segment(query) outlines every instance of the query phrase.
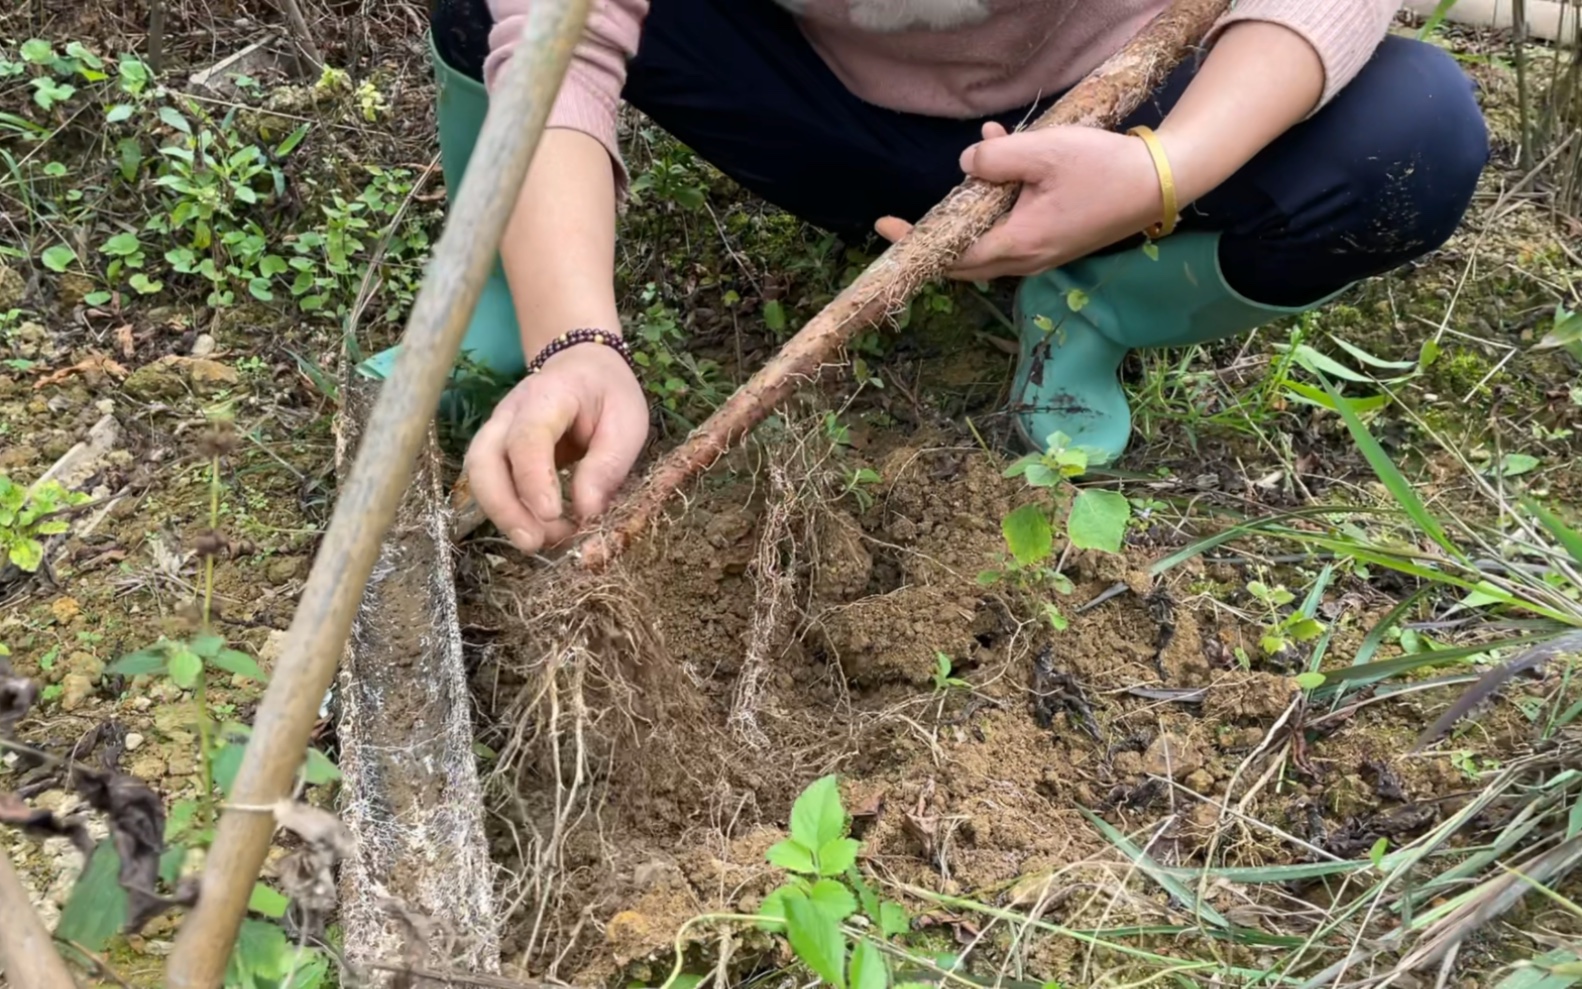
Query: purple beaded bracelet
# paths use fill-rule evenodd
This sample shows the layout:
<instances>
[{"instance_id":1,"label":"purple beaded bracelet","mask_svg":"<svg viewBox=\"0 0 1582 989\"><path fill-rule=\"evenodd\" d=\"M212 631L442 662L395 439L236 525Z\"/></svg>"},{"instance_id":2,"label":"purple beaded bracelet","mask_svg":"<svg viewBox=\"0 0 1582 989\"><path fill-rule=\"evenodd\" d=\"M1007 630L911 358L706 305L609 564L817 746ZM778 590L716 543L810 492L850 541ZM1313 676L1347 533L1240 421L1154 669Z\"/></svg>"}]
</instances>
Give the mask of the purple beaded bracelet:
<instances>
[{"instance_id":1,"label":"purple beaded bracelet","mask_svg":"<svg viewBox=\"0 0 1582 989\"><path fill-rule=\"evenodd\" d=\"M589 328L579 328L567 332L557 337L544 347L527 365L525 374L529 376L538 372L548 360L557 354L577 344L592 343L610 347L615 350L635 373L636 369L630 347L620 335L607 331Z\"/></svg>"}]
</instances>

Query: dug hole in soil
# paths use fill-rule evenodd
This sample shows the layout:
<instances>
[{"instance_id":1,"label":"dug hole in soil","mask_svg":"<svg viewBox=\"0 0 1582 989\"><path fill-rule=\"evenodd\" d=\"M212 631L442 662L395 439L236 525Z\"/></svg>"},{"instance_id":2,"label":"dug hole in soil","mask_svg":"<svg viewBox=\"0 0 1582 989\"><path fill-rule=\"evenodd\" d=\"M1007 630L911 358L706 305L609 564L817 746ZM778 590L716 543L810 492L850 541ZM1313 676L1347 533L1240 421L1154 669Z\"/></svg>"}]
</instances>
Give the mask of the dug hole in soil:
<instances>
[{"instance_id":1,"label":"dug hole in soil","mask_svg":"<svg viewBox=\"0 0 1582 989\"><path fill-rule=\"evenodd\" d=\"M967 437L921 434L864 454L880 477L866 506L839 494L841 476L809 437L782 430L718 464L613 574L596 580L474 549L461 563L463 632L482 657L474 677L493 758L493 855L510 876L504 954L509 969L591 986L624 979L657 986L669 975L678 928L703 913L751 911L786 875L765 861L801 789L821 775L838 772L865 868L886 880L1025 911L1037 905L1047 921L1089 927L1192 922L1097 830L1083 809L1100 814L1163 865L1200 865L1212 841L1218 866L1313 861L1315 848L1342 858L1363 857L1379 837L1408 841L1451 813L1468 782L1443 759L1400 759L1447 694L1366 708L1331 734L1315 732L1295 763L1259 747L1301 696L1290 669L1238 662L1236 649L1257 657L1258 628L1219 618L1214 596L1245 596L1246 570L1225 564L1189 564L1156 583L1144 568L1189 539L1161 525L1134 533L1123 556L1078 551L1063 558L1076 590L1055 602L1068 614L1108 589L1115 595L1056 630L1040 616L1041 599L979 578L1005 561L1000 519L1037 495ZM708 971L727 950L733 976L791 960L768 939L741 924L692 927L687 970ZM973 942L984 920L913 902L915 928L949 949ZM1068 978L1094 959L1079 941L1044 938L1023 961L1040 978ZM1206 901L1255 929L1266 906L1252 891L1217 885ZM1347 597L1356 639L1392 602L1360 583ZM1205 688L1174 702L1132 695L1137 688ZM971 689L936 683L940 653ZM1242 817L1223 821L1220 805L1234 780ZM1247 948L1226 947L1225 957L1263 965ZM993 975L993 941L977 946Z\"/></svg>"}]
</instances>

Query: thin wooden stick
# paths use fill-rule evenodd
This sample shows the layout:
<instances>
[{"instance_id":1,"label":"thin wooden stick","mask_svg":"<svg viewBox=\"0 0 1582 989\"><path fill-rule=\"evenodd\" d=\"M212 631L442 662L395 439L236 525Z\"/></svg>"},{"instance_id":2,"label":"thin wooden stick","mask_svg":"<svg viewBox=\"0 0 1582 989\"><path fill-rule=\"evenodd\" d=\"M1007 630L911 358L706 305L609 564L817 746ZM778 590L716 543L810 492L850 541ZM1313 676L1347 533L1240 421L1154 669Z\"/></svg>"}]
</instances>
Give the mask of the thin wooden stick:
<instances>
[{"instance_id":1,"label":"thin wooden stick","mask_svg":"<svg viewBox=\"0 0 1582 989\"><path fill-rule=\"evenodd\" d=\"M77 989L77 985L35 910L8 857L0 853L0 963L0 972L10 985L28 989Z\"/></svg>"},{"instance_id":2,"label":"thin wooden stick","mask_svg":"<svg viewBox=\"0 0 1582 989\"><path fill-rule=\"evenodd\" d=\"M606 524L585 538L572 552L585 570L601 570L654 522L668 497L710 465L830 362L855 334L900 311L920 287L937 278L1014 204L1019 186L990 184L973 178L958 186L795 335L786 346L683 442L652 467L638 488L611 513ZM1029 129L1074 125L1113 129L1144 101L1201 41L1229 5L1229 0L1177 0L1033 123ZM464 475L452 491L453 532L460 539L484 521Z\"/></svg>"},{"instance_id":3,"label":"thin wooden stick","mask_svg":"<svg viewBox=\"0 0 1582 989\"><path fill-rule=\"evenodd\" d=\"M394 371L381 390L289 630L282 658L261 701L229 802L242 808L269 806L289 795L319 708L334 675L373 566L415 468L416 461L511 212L588 15L589 0L544 0L532 6L522 38L497 87L473 158L411 314ZM195 908L180 926L167 970L167 989L219 989L247 903L276 826L271 814L228 808L220 819Z\"/></svg>"},{"instance_id":4,"label":"thin wooden stick","mask_svg":"<svg viewBox=\"0 0 1582 989\"><path fill-rule=\"evenodd\" d=\"M312 33L308 25L301 6L298 0L282 0L283 5L292 36L302 51L313 64L312 67L315 72L322 72L324 65L324 59L313 39Z\"/></svg>"}]
</instances>

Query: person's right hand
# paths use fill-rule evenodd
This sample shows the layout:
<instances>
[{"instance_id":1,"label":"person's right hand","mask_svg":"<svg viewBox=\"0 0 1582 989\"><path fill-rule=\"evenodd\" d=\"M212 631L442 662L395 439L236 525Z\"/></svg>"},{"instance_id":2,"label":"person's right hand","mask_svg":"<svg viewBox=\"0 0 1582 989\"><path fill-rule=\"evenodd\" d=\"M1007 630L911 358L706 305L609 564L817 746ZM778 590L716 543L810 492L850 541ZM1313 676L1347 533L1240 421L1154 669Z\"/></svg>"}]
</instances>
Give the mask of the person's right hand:
<instances>
[{"instance_id":1,"label":"person's right hand","mask_svg":"<svg viewBox=\"0 0 1582 989\"><path fill-rule=\"evenodd\" d=\"M520 382L499 404L472 441L464 461L474 496L487 517L524 553L533 553L565 543L582 524L602 513L630 471L648 438L649 412L643 389L620 355L609 347L586 344L571 347L547 360L539 371ZM566 518L558 470L576 463L571 482L572 518Z\"/></svg>"}]
</instances>

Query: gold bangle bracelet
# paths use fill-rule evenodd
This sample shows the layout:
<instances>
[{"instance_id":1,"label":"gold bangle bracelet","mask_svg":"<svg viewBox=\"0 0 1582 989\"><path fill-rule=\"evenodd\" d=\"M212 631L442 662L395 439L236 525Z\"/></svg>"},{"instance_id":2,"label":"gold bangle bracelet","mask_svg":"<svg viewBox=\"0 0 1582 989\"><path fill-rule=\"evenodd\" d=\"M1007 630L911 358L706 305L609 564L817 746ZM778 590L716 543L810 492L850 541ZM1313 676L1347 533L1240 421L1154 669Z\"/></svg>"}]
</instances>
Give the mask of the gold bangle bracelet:
<instances>
[{"instance_id":1,"label":"gold bangle bracelet","mask_svg":"<svg viewBox=\"0 0 1582 989\"><path fill-rule=\"evenodd\" d=\"M1157 136L1151 128L1144 126L1136 126L1128 130L1127 134L1139 137L1146 145L1153 161L1159 178L1163 203L1163 219L1144 230L1149 239L1159 239L1172 233L1177 225L1178 207L1174 177L1169 161Z\"/></svg>"}]
</instances>

